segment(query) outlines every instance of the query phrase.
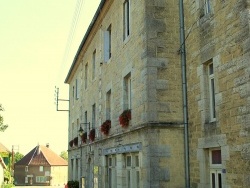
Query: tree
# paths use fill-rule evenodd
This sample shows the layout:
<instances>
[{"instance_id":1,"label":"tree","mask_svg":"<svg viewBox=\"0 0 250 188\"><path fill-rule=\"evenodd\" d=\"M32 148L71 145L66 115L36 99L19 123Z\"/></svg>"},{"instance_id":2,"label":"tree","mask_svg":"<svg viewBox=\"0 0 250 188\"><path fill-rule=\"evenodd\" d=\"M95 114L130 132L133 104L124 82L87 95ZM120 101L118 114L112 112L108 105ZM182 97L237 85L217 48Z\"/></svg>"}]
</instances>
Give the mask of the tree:
<instances>
[{"instance_id":1,"label":"tree","mask_svg":"<svg viewBox=\"0 0 250 188\"><path fill-rule=\"evenodd\" d=\"M7 129L8 125L4 125L3 121L3 117L0 113L0 131L3 132ZM2 104L0 104L0 111L4 111L4 107L3 109Z\"/></svg>"},{"instance_id":2,"label":"tree","mask_svg":"<svg viewBox=\"0 0 250 188\"><path fill-rule=\"evenodd\" d=\"M68 152L66 151L62 151L60 155L60 157L61 157L67 161L68 161Z\"/></svg>"},{"instance_id":3,"label":"tree","mask_svg":"<svg viewBox=\"0 0 250 188\"><path fill-rule=\"evenodd\" d=\"M14 163L18 162L20 160L24 157L24 155L18 152L17 151L14 155Z\"/></svg>"}]
</instances>

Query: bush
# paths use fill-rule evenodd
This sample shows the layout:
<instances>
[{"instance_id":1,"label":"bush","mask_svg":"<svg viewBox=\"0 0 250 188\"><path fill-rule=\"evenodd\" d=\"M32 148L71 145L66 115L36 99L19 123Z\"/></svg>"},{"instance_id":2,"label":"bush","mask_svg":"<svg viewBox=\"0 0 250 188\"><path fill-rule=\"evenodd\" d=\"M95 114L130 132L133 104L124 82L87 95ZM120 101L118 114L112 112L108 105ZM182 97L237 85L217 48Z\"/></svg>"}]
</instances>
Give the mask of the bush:
<instances>
[{"instance_id":1,"label":"bush","mask_svg":"<svg viewBox=\"0 0 250 188\"><path fill-rule=\"evenodd\" d=\"M12 184L5 184L1 187L6 188L11 188L15 186Z\"/></svg>"},{"instance_id":2,"label":"bush","mask_svg":"<svg viewBox=\"0 0 250 188\"><path fill-rule=\"evenodd\" d=\"M73 181L68 181L67 186L68 184L68 188L79 188L79 181L75 181L71 180Z\"/></svg>"}]
</instances>

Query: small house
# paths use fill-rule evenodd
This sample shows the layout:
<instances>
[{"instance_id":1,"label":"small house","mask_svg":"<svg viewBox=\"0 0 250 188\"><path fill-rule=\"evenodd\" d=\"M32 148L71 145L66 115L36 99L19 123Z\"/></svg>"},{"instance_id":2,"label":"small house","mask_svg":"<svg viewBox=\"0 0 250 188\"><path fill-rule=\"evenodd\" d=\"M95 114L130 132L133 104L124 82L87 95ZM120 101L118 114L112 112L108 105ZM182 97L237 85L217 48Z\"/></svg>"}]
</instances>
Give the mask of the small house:
<instances>
[{"instance_id":1,"label":"small house","mask_svg":"<svg viewBox=\"0 0 250 188\"><path fill-rule=\"evenodd\" d=\"M44 146L38 145L33 149L19 161L14 164L14 179L15 185L30 185L39 186L62 185L67 183L67 176L68 166L67 161L62 158L51 150L48 145Z\"/></svg>"}]
</instances>

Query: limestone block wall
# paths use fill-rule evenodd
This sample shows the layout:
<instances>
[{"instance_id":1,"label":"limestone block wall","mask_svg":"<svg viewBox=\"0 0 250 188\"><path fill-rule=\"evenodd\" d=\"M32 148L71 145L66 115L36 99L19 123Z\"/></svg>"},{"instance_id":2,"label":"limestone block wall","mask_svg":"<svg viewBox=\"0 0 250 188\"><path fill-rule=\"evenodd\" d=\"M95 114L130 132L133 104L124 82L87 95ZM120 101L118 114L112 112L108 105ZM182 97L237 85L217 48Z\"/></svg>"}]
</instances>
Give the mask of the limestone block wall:
<instances>
[{"instance_id":1,"label":"limestone block wall","mask_svg":"<svg viewBox=\"0 0 250 188\"><path fill-rule=\"evenodd\" d=\"M140 169L141 182L140 187L184 187L184 172L183 141L181 85L180 60L178 52L180 47L179 40L179 30L178 5L175 1L157 0L130 0L130 36L123 41L123 1L106 0L97 19L75 59L67 81L70 88L70 105L69 140L77 136L80 125L87 131L81 123L86 122L85 113L87 111L87 120L93 127L92 112L92 105L96 105L96 137L94 142L88 142L80 147L80 141L77 147L69 148L69 177L73 179L79 178L79 172L85 179L88 187L91 183L97 166L98 172L96 181L101 185L107 185L107 156L114 155L117 161L116 173L117 178L115 187L126 187L126 176L123 159L129 152L114 152L114 150L122 146L128 148L138 143L141 147L135 151L140 157L141 164ZM129 73L131 77L132 118L127 129L120 127L118 119L125 107L124 96L124 79ZM107 94L111 90L111 129L108 136L101 135L99 127L107 118ZM111 27L111 57L106 63L104 59L104 32ZM92 59L94 50L96 53L96 75L92 79ZM76 80L79 80L80 93L78 99L75 98ZM76 163L80 158L81 164L77 167ZM71 165L71 160L75 161Z\"/></svg>"},{"instance_id":2,"label":"limestone block wall","mask_svg":"<svg viewBox=\"0 0 250 188\"><path fill-rule=\"evenodd\" d=\"M190 139L190 158L191 180L192 187L208 187L210 182L209 177L206 173L207 168L205 162L206 150L217 147L221 148L222 160L222 182L224 187L249 187L250 183L249 168L250 168L249 157L249 153L250 149L249 144L249 123L248 119L249 113L249 65L250 54L249 50L250 46L249 19L249 1L240 0L220 1L211 0L211 13L202 15L203 9L202 1L197 0L185 1L186 34L189 36L186 40L187 52L188 97L189 107ZM215 93L215 101L216 121L210 122L207 68L208 62L212 62L214 67Z\"/></svg>"}]
</instances>

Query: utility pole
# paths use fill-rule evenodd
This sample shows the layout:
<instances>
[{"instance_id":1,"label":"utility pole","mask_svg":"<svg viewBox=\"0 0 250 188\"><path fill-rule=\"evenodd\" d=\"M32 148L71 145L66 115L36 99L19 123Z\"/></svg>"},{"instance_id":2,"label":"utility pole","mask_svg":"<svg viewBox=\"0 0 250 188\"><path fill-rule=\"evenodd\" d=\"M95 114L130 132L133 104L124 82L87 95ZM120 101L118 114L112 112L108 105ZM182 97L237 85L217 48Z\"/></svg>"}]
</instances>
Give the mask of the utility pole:
<instances>
[{"instance_id":1,"label":"utility pole","mask_svg":"<svg viewBox=\"0 0 250 188\"><path fill-rule=\"evenodd\" d=\"M58 105L59 101L62 102L69 102L69 100L67 99L59 99L59 88L55 86L55 91L54 95L55 99L56 110L59 111L70 111L67 109L59 109Z\"/></svg>"}]
</instances>

